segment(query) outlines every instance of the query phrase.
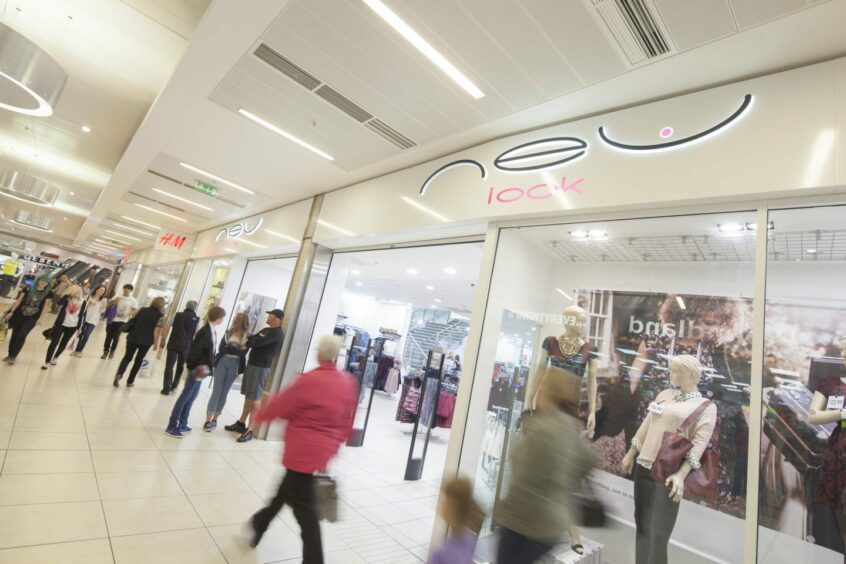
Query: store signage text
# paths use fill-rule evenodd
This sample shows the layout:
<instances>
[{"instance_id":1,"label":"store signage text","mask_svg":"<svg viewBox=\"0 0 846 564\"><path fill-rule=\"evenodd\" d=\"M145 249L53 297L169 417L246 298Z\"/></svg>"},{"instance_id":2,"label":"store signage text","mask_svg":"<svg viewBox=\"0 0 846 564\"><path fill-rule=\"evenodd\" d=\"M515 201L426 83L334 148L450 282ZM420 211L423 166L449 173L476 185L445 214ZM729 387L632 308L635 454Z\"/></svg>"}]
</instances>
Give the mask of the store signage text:
<instances>
[{"instance_id":1,"label":"store signage text","mask_svg":"<svg viewBox=\"0 0 846 564\"><path fill-rule=\"evenodd\" d=\"M29 261L47 266L58 267L64 266L64 262L58 260L37 256L23 255L20 257L24 260Z\"/></svg>"},{"instance_id":2,"label":"store signage text","mask_svg":"<svg viewBox=\"0 0 846 564\"><path fill-rule=\"evenodd\" d=\"M157 245L163 247L181 250L187 238L185 236L177 234L171 231L164 231L159 237Z\"/></svg>"},{"instance_id":3,"label":"store signage text","mask_svg":"<svg viewBox=\"0 0 846 564\"><path fill-rule=\"evenodd\" d=\"M487 204L490 205L497 203L509 204L526 199L531 200L544 200L556 195L560 196L570 192L577 194L583 194L581 185L585 178L579 178L571 181L562 176L560 184L552 183L553 184L543 183L537 184L526 188L515 186L499 189L491 186L488 193Z\"/></svg>"},{"instance_id":4,"label":"store signage text","mask_svg":"<svg viewBox=\"0 0 846 564\"><path fill-rule=\"evenodd\" d=\"M227 239L236 239L242 236L248 236L258 230L264 220L262 216L251 228L249 225L247 220L239 222L227 228L225 227L220 229L214 241L218 241L223 235Z\"/></svg>"}]
</instances>

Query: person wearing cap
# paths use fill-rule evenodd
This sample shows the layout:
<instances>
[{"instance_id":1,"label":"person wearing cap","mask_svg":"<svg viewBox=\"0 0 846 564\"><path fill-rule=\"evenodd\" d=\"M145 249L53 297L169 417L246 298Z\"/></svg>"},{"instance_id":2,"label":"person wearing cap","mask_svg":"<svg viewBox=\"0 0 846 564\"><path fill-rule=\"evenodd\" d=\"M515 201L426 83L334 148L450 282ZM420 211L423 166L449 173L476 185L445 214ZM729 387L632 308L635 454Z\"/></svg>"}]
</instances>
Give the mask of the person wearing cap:
<instances>
[{"instance_id":1,"label":"person wearing cap","mask_svg":"<svg viewBox=\"0 0 846 564\"><path fill-rule=\"evenodd\" d=\"M250 415L260 403L273 360L280 349L285 338L281 326L285 313L279 308L265 312L268 314L266 321L267 326L247 339L246 344L250 350L247 365L241 386L241 392L245 397L244 405L241 416L238 421L233 424L225 426L224 430L241 433L237 442L246 442L254 439L254 418ZM250 422L249 427L245 424L249 415Z\"/></svg>"},{"instance_id":2,"label":"person wearing cap","mask_svg":"<svg viewBox=\"0 0 846 564\"><path fill-rule=\"evenodd\" d=\"M163 380L163 387L160 393L165 396L177 389L185 366L185 360L190 348L198 326L199 318L196 313L197 301L190 300L183 311L176 314L170 326L169 336L167 342L167 350ZM174 367L177 369L174 376ZM165 345L161 342L160 346Z\"/></svg>"}]
</instances>

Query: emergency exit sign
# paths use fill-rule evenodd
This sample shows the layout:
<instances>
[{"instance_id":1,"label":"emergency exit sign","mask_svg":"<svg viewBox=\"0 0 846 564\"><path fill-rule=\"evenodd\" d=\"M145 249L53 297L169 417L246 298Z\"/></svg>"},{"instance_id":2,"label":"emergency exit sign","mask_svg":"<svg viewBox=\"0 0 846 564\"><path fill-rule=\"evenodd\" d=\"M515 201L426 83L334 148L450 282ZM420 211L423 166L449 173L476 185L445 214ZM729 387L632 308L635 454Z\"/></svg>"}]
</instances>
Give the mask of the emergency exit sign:
<instances>
[{"instance_id":1,"label":"emergency exit sign","mask_svg":"<svg viewBox=\"0 0 846 564\"><path fill-rule=\"evenodd\" d=\"M215 186L205 183L201 182L197 182L194 189L210 196L216 196L218 190Z\"/></svg>"}]
</instances>

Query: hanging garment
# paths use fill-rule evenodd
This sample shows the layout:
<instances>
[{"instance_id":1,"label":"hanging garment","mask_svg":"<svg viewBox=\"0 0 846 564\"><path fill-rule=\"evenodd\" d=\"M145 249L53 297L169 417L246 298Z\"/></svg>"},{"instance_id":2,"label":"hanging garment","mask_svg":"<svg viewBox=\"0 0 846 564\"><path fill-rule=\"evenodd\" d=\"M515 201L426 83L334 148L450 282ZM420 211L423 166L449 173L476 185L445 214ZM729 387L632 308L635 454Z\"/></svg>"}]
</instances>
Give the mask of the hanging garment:
<instances>
[{"instance_id":1,"label":"hanging garment","mask_svg":"<svg viewBox=\"0 0 846 564\"><path fill-rule=\"evenodd\" d=\"M388 373L387 378L385 382L384 389L387 393L392 394L398 390L399 386L400 374L399 370L392 368Z\"/></svg>"}]
</instances>

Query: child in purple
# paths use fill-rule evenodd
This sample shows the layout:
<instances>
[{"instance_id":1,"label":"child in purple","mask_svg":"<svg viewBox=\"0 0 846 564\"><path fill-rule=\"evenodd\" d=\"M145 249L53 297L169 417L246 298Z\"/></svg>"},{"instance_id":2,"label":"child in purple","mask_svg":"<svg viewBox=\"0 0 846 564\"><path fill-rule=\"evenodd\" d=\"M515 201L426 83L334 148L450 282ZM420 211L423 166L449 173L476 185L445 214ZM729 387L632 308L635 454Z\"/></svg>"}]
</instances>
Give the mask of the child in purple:
<instances>
[{"instance_id":1,"label":"child in purple","mask_svg":"<svg viewBox=\"0 0 846 564\"><path fill-rule=\"evenodd\" d=\"M460 477L449 482L443 486L439 514L448 524L452 534L448 540L431 555L429 564L472 564L477 538L477 533L483 519L483 513L473 497L473 484L468 478Z\"/></svg>"}]
</instances>

